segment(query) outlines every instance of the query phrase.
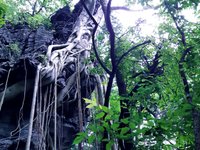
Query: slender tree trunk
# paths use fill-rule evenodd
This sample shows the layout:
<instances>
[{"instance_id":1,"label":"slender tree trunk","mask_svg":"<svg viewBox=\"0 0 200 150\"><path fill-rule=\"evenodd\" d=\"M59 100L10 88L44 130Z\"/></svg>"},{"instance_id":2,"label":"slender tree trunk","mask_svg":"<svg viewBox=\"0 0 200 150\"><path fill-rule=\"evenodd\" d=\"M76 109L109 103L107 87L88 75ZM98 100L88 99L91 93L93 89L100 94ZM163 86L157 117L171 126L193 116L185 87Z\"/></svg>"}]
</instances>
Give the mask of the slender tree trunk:
<instances>
[{"instance_id":1,"label":"slender tree trunk","mask_svg":"<svg viewBox=\"0 0 200 150\"><path fill-rule=\"evenodd\" d=\"M188 102L188 103L192 105L193 99L192 95L191 95L189 83L186 76L186 72L185 72L183 64L185 61L185 59L188 54L193 48L188 46L190 45L187 42L187 41L184 30L184 26L180 26L179 23L178 17L176 15L178 14L172 13L170 6L169 8L169 5L166 5L166 7L169 11L169 13L171 16L173 20L177 30L179 32L180 38L181 40L180 45L183 45L184 51L183 49L182 55L179 62L179 73L181 77L184 88L185 96ZM191 113L193 121L193 127L195 139L195 150L199 150L200 148L200 121L199 117L200 115L200 111L198 110L193 106L192 113Z\"/></svg>"},{"instance_id":2,"label":"slender tree trunk","mask_svg":"<svg viewBox=\"0 0 200 150\"><path fill-rule=\"evenodd\" d=\"M109 107L109 100L112 88L113 82L115 75L116 74L112 73L109 78L109 80L107 86L105 97L105 101L104 106Z\"/></svg>"},{"instance_id":3,"label":"slender tree trunk","mask_svg":"<svg viewBox=\"0 0 200 150\"><path fill-rule=\"evenodd\" d=\"M184 70L183 63L185 59L185 57L188 53L190 50L189 48L185 50L182 55L181 59L179 63L179 72L182 79L183 84L185 93L185 96L189 104L192 104L192 96L190 92L189 84L187 80L185 71ZM191 114L192 116L193 126L195 141L195 150L200 150L200 111L198 110L193 106L192 110L192 114Z\"/></svg>"},{"instance_id":4,"label":"slender tree trunk","mask_svg":"<svg viewBox=\"0 0 200 150\"><path fill-rule=\"evenodd\" d=\"M192 111L193 125L194 129L195 143L195 150L200 150L200 114L199 110L198 110L194 108Z\"/></svg>"},{"instance_id":5,"label":"slender tree trunk","mask_svg":"<svg viewBox=\"0 0 200 150\"><path fill-rule=\"evenodd\" d=\"M124 82L122 74L118 68L117 69L116 74L116 78L118 90L119 96L123 97L123 98L127 97L128 94L127 91L125 82ZM120 105L121 111L119 121L122 119L128 118L130 117L130 113L128 107L128 99L122 99L124 100L120 100ZM121 140L120 138L119 143L119 145L121 149L121 150L125 150L129 149L132 150L136 148L134 148L133 139ZM128 125L126 125L121 122L120 124L120 128L126 127L127 126L128 128ZM131 135L131 130L127 133L130 133Z\"/></svg>"}]
</instances>

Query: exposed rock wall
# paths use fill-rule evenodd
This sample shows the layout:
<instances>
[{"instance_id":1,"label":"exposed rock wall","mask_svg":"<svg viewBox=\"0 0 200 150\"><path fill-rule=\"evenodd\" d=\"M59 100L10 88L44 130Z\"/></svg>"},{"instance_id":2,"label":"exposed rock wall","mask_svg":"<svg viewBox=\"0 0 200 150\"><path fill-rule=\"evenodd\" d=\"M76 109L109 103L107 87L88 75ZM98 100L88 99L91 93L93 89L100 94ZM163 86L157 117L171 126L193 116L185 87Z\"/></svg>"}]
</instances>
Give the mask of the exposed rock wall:
<instances>
[{"instance_id":1,"label":"exposed rock wall","mask_svg":"<svg viewBox=\"0 0 200 150\"><path fill-rule=\"evenodd\" d=\"M67 6L59 10L51 17L52 27L47 29L45 26L41 26L36 29L30 28L26 23L15 25L8 23L0 29L0 102L2 102L2 106L0 112L0 150L15 149L25 149L26 141L28 133L29 120L35 79L37 64L46 64L46 55L49 45L66 43L73 30L73 26L75 22L82 10L82 6L79 2L72 13ZM76 82L74 75L77 69L76 60L65 64L55 83L48 79L47 75L44 80L41 77L37 98L36 111L34 119L34 128L32 134L31 149L52 149L53 145L54 128L53 105L54 95L53 93L56 83L58 96L63 97L58 101L57 112L57 129L58 149L65 149L69 148L76 134L79 130L78 107L78 98L76 93L77 89ZM81 98L90 98L92 92L95 86L95 78L88 73L87 69L83 69L80 73ZM83 101L82 102L83 122L86 122L88 114L87 110Z\"/></svg>"}]
</instances>

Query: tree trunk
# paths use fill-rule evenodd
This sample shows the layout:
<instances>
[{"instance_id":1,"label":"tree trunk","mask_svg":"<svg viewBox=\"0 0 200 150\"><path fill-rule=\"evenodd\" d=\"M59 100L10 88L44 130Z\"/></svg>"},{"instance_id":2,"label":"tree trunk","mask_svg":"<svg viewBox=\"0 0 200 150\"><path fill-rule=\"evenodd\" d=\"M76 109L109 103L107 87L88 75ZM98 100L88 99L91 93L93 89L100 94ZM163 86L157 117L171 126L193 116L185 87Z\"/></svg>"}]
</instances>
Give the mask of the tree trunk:
<instances>
[{"instance_id":1,"label":"tree trunk","mask_svg":"<svg viewBox=\"0 0 200 150\"><path fill-rule=\"evenodd\" d=\"M188 54L191 49L192 48L187 48L183 53L181 58L179 62L179 72L183 83L184 89L184 93L188 103L191 104L192 104L193 98L192 100L192 96L190 90L189 84L187 79L186 74L184 70L183 63L187 54ZM198 110L193 106L191 115L192 117L193 122L193 126L195 141L195 150L199 150L200 148L200 111Z\"/></svg>"},{"instance_id":2,"label":"tree trunk","mask_svg":"<svg viewBox=\"0 0 200 150\"><path fill-rule=\"evenodd\" d=\"M124 97L124 98L128 96L128 95L125 82L124 82L122 74L119 69L118 67L116 73L116 78L118 90L119 96ZM122 100L120 100L121 111L119 120L123 119L128 118L130 117L130 113L128 109L128 99ZM122 150L131 149L135 149L133 142L133 139L128 139L126 140L119 140L119 145L121 149ZM129 125L126 125L121 122L120 124L120 128L122 128L127 126ZM131 133L131 131L130 131L127 133Z\"/></svg>"},{"instance_id":3,"label":"tree trunk","mask_svg":"<svg viewBox=\"0 0 200 150\"><path fill-rule=\"evenodd\" d=\"M195 150L199 150L200 148L200 114L199 110L193 109L192 111L193 125L194 129L195 143Z\"/></svg>"}]
</instances>

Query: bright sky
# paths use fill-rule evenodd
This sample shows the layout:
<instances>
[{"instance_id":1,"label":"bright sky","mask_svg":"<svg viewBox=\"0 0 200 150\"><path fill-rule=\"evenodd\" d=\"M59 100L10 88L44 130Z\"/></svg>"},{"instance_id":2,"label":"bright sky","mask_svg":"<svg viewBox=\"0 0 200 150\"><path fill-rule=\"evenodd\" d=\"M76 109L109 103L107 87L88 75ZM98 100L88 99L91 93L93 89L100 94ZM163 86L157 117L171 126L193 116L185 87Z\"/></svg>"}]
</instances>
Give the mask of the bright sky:
<instances>
[{"instance_id":1,"label":"bright sky","mask_svg":"<svg viewBox=\"0 0 200 150\"><path fill-rule=\"evenodd\" d=\"M144 20L145 20L145 22L141 27L141 33L144 35L149 35L153 34L153 32L159 25L163 20L157 15L156 14L155 15L156 11L152 9L150 9L142 10L144 8L142 6L138 4L133 4L135 5L130 5L130 9L135 10L141 10L143 11L125 11L121 10L113 12L113 13L120 21L123 25L125 27L129 27L134 26L136 21L140 18ZM182 12L182 13L186 19L187 20L191 22L196 22L200 20L196 17L195 16L193 10L189 9L187 9ZM113 6L124 6L125 3L124 0L113 0L112 3ZM153 4L156 6L160 4L160 0L153 0L152 3Z\"/></svg>"},{"instance_id":2,"label":"bright sky","mask_svg":"<svg viewBox=\"0 0 200 150\"><path fill-rule=\"evenodd\" d=\"M137 20L140 19L144 20L146 21L142 24L141 29L142 34L148 35L152 34L154 29L158 26L160 21L158 16L156 15L155 14L155 10L150 9L146 10L142 10L142 6L140 5L135 4L128 7L132 10L137 10L135 11L126 11L120 10L113 12L113 16L114 14L120 21L125 28L128 27L134 26ZM113 6L124 6L124 4L123 0L119 0L121 1L113 1Z\"/></svg>"},{"instance_id":3,"label":"bright sky","mask_svg":"<svg viewBox=\"0 0 200 150\"><path fill-rule=\"evenodd\" d=\"M162 19L161 19L155 14L156 12L155 10L151 9L142 10L143 8L141 5L135 4L128 7L132 10L141 10L143 11L130 11L118 10L113 12L113 15L116 16L125 28L134 26L136 21L140 18L146 22L142 24L141 29L141 33L144 35L152 35L154 30L155 30L162 21ZM194 12L190 9L188 9L184 11L183 14L187 20L191 22L195 22L200 21L194 16ZM124 6L125 4L125 0L112 0L112 6ZM159 4L160 0L153 0L152 4L157 5ZM74 4L78 2L80 0L73 0L73 2Z\"/></svg>"}]
</instances>

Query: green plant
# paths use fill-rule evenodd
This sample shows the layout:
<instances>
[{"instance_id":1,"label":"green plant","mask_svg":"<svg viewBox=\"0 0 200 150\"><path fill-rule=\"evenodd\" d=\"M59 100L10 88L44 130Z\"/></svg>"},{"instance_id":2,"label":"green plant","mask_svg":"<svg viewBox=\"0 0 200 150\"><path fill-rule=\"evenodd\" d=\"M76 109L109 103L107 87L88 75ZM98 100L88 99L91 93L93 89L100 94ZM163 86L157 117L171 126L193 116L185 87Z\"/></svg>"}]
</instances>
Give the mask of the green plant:
<instances>
[{"instance_id":1,"label":"green plant","mask_svg":"<svg viewBox=\"0 0 200 150\"><path fill-rule=\"evenodd\" d=\"M9 49L14 55L19 56L21 51L21 49L19 47L19 43L16 42L16 43L9 44L8 47Z\"/></svg>"},{"instance_id":2,"label":"green plant","mask_svg":"<svg viewBox=\"0 0 200 150\"><path fill-rule=\"evenodd\" d=\"M0 28L5 22L5 16L7 9L7 5L1 0L0 1Z\"/></svg>"}]
</instances>

